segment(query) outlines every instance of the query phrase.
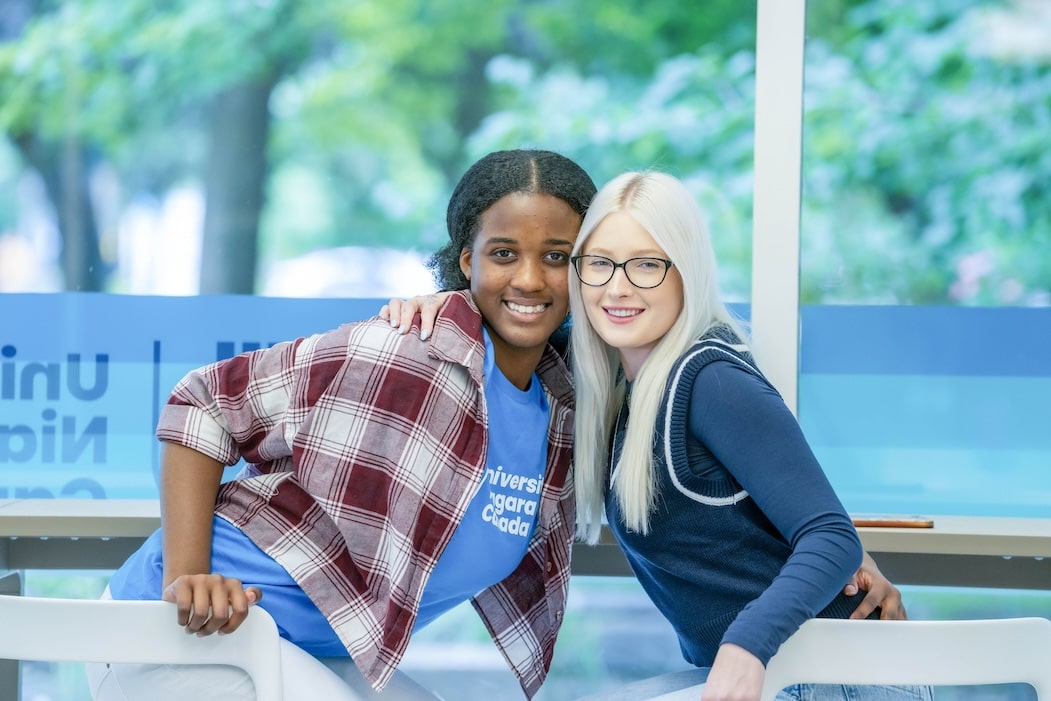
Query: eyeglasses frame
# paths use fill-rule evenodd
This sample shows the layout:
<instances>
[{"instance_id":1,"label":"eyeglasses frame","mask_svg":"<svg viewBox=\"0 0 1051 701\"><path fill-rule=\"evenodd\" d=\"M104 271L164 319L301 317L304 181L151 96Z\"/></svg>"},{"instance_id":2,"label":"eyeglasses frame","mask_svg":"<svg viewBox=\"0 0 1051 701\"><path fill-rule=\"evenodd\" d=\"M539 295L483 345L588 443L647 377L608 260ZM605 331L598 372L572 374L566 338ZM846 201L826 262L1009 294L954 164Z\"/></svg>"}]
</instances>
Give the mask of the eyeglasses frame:
<instances>
[{"instance_id":1,"label":"eyeglasses frame","mask_svg":"<svg viewBox=\"0 0 1051 701\"><path fill-rule=\"evenodd\" d=\"M618 268L623 270L625 278L630 284L638 289L653 289L660 286L666 280L668 272L674 265L673 261L655 256L640 256L627 259L622 262L617 262L608 257L591 254L583 254L569 258L578 279L581 283L590 287L602 287L608 284L614 277ZM664 273L660 281L653 285L647 286L638 285L631 279L626 266L634 260L650 260L659 261L665 264ZM600 284L589 283L582 279L577 263L584 258L599 258L610 262L613 266L609 278L604 282Z\"/></svg>"}]
</instances>

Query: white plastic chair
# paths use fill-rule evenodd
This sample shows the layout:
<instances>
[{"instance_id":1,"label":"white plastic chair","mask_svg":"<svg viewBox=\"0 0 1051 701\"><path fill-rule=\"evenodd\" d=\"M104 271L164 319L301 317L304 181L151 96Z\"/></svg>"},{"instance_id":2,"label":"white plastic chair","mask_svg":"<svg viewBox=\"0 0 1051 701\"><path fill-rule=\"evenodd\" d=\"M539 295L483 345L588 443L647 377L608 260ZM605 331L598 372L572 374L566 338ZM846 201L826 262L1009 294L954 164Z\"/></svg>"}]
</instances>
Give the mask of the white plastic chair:
<instances>
[{"instance_id":1,"label":"white plastic chair","mask_svg":"<svg viewBox=\"0 0 1051 701\"><path fill-rule=\"evenodd\" d=\"M279 641L276 625L266 610L254 606L245 621L232 635L199 637L187 634L176 625L174 604L158 601L87 600L0 595L0 659L66 662L97 662L163 664L221 664L243 668L253 681L257 701L282 701L282 672Z\"/></svg>"},{"instance_id":2,"label":"white plastic chair","mask_svg":"<svg viewBox=\"0 0 1051 701\"><path fill-rule=\"evenodd\" d=\"M1051 621L1043 618L1015 618L1009 619L940 621L856 621L833 619L814 619L807 622L785 642L768 664L761 700L771 701L781 689L794 684L870 684L945 685L963 686L1006 683L1028 683L1036 690L1038 699L1051 699ZM702 686L693 687L653 697L653 701L698 700Z\"/></svg>"}]
</instances>

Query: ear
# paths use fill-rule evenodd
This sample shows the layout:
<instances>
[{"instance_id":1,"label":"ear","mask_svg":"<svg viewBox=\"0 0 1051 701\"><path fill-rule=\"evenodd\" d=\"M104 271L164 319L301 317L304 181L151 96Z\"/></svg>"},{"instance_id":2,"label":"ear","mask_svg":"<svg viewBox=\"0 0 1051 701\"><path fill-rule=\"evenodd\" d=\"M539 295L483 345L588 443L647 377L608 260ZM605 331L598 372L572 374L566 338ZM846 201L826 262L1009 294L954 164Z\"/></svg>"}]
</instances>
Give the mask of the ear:
<instances>
[{"instance_id":1,"label":"ear","mask_svg":"<svg viewBox=\"0 0 1051 701\"><path fill-rule=\"evenodd\" d=\"M461 250L459 258L460 267L461 271L469 283L471 279L471 269L472 253L471 249L466 247Z\"/></svg>"}]
</instances>

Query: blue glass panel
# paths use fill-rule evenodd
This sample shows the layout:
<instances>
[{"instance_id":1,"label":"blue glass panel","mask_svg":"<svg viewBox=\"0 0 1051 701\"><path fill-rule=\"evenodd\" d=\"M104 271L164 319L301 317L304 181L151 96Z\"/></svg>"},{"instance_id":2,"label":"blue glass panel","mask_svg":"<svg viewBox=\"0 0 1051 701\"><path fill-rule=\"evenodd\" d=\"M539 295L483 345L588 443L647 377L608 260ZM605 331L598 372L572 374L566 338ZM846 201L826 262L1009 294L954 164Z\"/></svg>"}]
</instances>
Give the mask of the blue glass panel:
<instances>
[{"instance_id":1,"label":"blue glass panel","mask_svg":"<svg viewBox=\"0 0 1051 701\"><path fill-rule=\"evenodd\" d=\"M372 316L386 299L283 299L242 296L157 297L71 293L63 294L0 294L0 471L0 498L58 496L140 498L156 497L159 445L153 436L158 414L172 387L188 370L238 352L325 330L345 322Z\"/></svg>"},{"instance_id":2,"label":"blue glass panel","mask_svg":"<svg viewBox=\"0 0 1051 701\"><path fill-rule=\"evenodd\" d=\"M804 431L847 508L854 512L1051 516L1051 308L868 307L804 307L798 413Z\"/></svg>"}]
</instances>

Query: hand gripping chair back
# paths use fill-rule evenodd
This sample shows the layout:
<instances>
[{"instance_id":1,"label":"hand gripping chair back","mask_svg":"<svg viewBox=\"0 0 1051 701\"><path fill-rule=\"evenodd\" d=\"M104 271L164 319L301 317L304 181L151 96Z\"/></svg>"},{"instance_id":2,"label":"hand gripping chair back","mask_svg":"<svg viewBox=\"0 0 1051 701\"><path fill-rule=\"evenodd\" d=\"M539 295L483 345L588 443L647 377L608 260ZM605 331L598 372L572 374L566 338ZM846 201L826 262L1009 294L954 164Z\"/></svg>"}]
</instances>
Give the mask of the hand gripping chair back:
<instances>
[{"instance_id":1,"label":"hand gripping chair back","mask_svg":"<svg viewBox=\"0 0 1051 701\"><path fill-rule=\"evenodd\" d=\"M174 604L160 601L126 601L69 599L0 595L0 659L64 662L82 662L164 664L222 664L243 668L253 681L257 701L281 701L283 693L279 639L275 622L265 610L254 606L245 621L232 635L199 637L187 634L176 624Z\"/></svg>"}]
</instances>

